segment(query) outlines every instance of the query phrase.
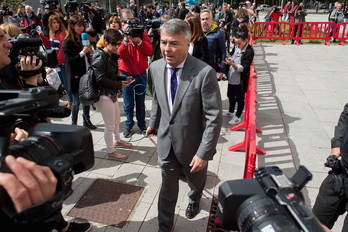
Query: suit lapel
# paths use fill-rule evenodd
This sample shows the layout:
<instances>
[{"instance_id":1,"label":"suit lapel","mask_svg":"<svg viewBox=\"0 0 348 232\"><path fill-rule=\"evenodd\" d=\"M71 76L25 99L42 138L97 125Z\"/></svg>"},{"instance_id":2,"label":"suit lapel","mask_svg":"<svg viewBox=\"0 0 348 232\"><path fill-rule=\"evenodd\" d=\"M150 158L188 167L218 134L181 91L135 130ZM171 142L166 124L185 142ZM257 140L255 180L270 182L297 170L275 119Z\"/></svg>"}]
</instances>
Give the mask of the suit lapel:
<instances>
[{"instance_id":1,"label":"suit lapel","mask_svg":"<svg viewBox=\"0 0 348 232\"><path fill-rule=\"evenodd\" d=\"M192 70L195 68L194 61L191 55L188 55L188 56L184 65L180 78L179 86L176 93L175 100L173 107L172 113L172 117L175 115L177 110L180 109L180 106L187 90L190 85L192 79L194 78L192 74Z\"/></svg>"}]
</instances>

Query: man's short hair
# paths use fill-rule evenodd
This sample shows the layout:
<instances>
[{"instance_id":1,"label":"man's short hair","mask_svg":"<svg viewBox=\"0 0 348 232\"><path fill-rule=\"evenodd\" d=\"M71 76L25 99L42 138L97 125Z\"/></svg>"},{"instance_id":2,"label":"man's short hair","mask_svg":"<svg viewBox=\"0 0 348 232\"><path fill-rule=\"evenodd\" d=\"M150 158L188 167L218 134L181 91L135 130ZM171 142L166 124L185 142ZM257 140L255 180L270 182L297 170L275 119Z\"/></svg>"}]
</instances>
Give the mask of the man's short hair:
<instances>
[{"instance_id":1,"label":"man's short hair","mask_svg":"<svg viewBox=\"0 0 348 232\"><path fill-rule=\"evenodd\" d=\"M203 11L202 9L200 14L208 12L211 17L213 17L211 10L208 9L204 9Z\"/></svg>"},{"instance_id":2,"label":"man's short hair","mask_svg":"<svg viewBox=\"0 0 348 232\"><path fill-rule=\"evenodd\" d=\"M131 13L133 16L134 17L133 13L129 8L125 8L121 10L120 13L120 17L123 18L122 16L123 14L127 14Z\"/></svg>"},{"instance_id":3,"label":"man's short hair","mask_svg":"<svg viewBox=\"0 0 348 232\"><path fill-rule=\"evenodd\" d=\"M164 30L170 35L173 35L182 34L185 36L185 40L189 41L191 38L191 31L189 25L184 20L178 19L172 19L166 22L160 27L159 31L160 35L163 29Z\"/></svg>"}]
</instances>

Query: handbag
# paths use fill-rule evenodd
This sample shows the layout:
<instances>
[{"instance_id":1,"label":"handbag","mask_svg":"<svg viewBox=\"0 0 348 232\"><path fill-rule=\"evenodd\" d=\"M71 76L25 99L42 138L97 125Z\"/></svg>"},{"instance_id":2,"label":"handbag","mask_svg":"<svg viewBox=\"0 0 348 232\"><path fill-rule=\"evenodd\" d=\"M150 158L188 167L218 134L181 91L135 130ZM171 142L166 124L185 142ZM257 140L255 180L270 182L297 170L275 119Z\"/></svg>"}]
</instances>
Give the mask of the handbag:
<instances>
[{"instance_id":1,"label":"handbag","mask_svg":"<svg viewBox=\"0 0 348 232\"><path fill-rule=\"evenodd\" d=\"M96 81L94 76L94 72L92 66L90 66L90 67L84 75L80 78L79 85L79 98L82 105L86 105L87 106L91 105L99 100L99 86Z\"/></svg>"}]
</instances>

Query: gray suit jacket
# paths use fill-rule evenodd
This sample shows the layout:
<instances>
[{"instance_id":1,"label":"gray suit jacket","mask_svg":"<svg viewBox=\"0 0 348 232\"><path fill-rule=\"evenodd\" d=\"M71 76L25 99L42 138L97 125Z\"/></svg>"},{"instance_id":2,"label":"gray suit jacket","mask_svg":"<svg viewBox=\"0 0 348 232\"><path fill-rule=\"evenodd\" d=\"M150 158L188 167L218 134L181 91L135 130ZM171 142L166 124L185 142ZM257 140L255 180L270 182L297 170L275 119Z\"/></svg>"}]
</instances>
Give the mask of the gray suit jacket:
<instances>
[{"instance_id":1,"label":"gray suit jacket","mask_svg":"<svg viewBox=\"0 0 348 232\"><path fill-rule=\"evenodd\" d=\"M221 97L220 92L216 78L216 72L208 65L188 54L180 79L173 107L172 114L170 114L166 92L165 81L165 71L166 63L163 58L154 62L150 65L150 70L153 81L153 88L154 92L150 122L149 127L154 128L158 128L158 144L157 151L160 159L165 159L168 155L172 146L179 162L184 165L188 165L195 155L204 160L211 160L216 152L216 146L218 138L220 134L222 119L221 108Z\"/></svg>"}]
</instances>

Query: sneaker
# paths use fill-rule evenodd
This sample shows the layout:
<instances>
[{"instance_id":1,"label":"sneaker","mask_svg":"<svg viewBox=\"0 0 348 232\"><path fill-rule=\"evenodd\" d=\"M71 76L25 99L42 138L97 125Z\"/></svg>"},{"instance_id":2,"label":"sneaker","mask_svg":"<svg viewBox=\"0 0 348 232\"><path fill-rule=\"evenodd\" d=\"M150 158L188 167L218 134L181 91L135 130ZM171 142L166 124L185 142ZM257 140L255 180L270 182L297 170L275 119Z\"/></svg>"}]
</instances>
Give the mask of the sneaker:
<instances>
[{"instance_id":1,"label":"sneaker","mask_svg":"<svg viewBox=\"0 0 348 232\"><path fill-rule=\"evenodd\" d=\"M115 147L122 148L131 148L134 146L130 143L122 140L120 142L116 142L114 145Z\"/></svg>"},{"instance_id":2,"label":"sneaker","mask_svg":"<svg viewBox=\"0 0 348 232\"><path fill-rule=\"evenodd\" d=\"M92 226L90 223L83 223L73 222L69 222L69 227L67 231L68 232L87 232L91 230Z\"/></svg>"},{"instance_id":3,"label":"sneaker","mask_svg":"<svg viewBox=\"0 0 348 232\"><path fill-rule=\"evenodd\" d=\"M233 117L235 114L228 111L223 111L222 114L224 116L229 116Z\"/></svg>"},{"instance_id":4,"label":"sneaker","mask_svg":"<svg viewBox=\"0 0 348 232\"><path fill-rule=\"evenodd\" d=\"M142 136L146 137L146 133L147 129L146 128L141 130Z\"/></svg>"},{"instance_id":5,"label":"sneaker","mask_svg":"<svg viewBox=\"0 0 348 232\"><path fill-rule=\"evenodd\" d=\"M111 153L108 153L108 157L113 158L119 159L123 159L127 158L127 155L121 153L116 151L115 151Z\"/></svg>"},{"instance_id":6,"label":"sneaker","mask_svg":"<svg viewBox=\"0 0 348 232\"><path fill-rule=\"evenodd\" d=\"M232 125L237 124L241 122L241 119L236 116L232 116L234 117L227 123Z\"/></svg>"},{"instance_id":7,"label":"sneaker","mask_svg":"<svg viewBox=\"0 0 348 232\"><path fill-rule=\"evenodd\" d=\"M131 129L126 128L124 132L123 131L123 135L126 139L127 138L131 137Z\"/></svg>"}]
</instances>

